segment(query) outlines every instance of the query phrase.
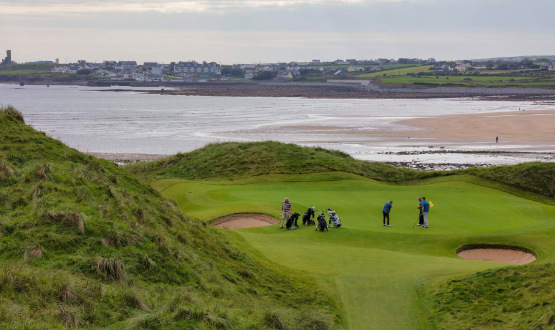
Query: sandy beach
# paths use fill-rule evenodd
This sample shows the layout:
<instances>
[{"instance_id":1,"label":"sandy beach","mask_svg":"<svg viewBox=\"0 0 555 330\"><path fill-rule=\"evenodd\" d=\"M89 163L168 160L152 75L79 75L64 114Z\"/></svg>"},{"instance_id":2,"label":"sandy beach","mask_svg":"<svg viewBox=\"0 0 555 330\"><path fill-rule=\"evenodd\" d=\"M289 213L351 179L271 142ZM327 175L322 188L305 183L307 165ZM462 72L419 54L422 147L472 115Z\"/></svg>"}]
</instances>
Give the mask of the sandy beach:
<instances>
[{"instance_id":1,"label":"sandy beach","mask_svg":"<svg viewBox=\"0 0 555 330\"><path fill-rule=\"evenodd\" d=\"M416 130L391 132L381 132L381 134L390 134L420 138L431 138L437 141L464 143L483 142L494 142L497 135L501 144L509 143L513 144L546 145L555 144L555 109L539 111L524 111L467 115L446 116L405 120L397 123L420 129Z\"/></svg>"},{"instance_id":2,"label":"sandy beach","mask_svg":"<svg viewBox=\"0 0 555 330\"><path fill-rule=\"evenodd\" d=\"M327 134L331 137L339 135L344 136L347 142L349 136L353 137L353 141L363 139L370 141L386 141L397 144L420 146L426 143L432 146L467 145L480 145L482 150L490 150L493 145L496 151L503 151L506 146L510 151L525 152L531 147L535 151L552 151L555 144L555 109L545 110L505 112L428 117L396 121L394 130L374 130L352 129L336 126L287 125L282 128L294 131ZM498 135L499 143L494 142Z\"/></svg>"}]
</instances>

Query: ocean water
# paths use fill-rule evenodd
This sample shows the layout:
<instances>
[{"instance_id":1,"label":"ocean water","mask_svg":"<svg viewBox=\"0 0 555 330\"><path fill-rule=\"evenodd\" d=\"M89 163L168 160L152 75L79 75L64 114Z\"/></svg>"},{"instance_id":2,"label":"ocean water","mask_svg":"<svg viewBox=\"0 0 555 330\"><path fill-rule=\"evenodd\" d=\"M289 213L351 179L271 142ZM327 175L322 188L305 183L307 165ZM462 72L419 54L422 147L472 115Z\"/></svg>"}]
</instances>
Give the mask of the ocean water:
<instances>
[{"instance_id":1,"label":"ocean water","mask_svg":"<svg viewBox=\"0 0 555 330\"><path fill-rule=\"evenodd\" d=\"M177 96L146 94L138 92L104 92L99 88L67 86L36 86L0 85L0 105L12 104L23 112L27 123L72 147L84 152L107 153L171 154L193 150L212 142L276 140L307 145L317 145L345 151L360 159L387 161L410 161L411 157L384 154L391 151L413 151L426 146L426 140L411 145L396 143L375 137L371 138L345 134L328 134L329 127L339 127L348 131L392 130L400 127L395 122L401 119L446 115L518 110L519 106L529 110L546 108L546 106L529 101L488 101L468 99L377 99L331 99ZM440 157L433 155L433 162L451 162L460 157ZM465 156L465 162L481 162L478 155L473 158ZM461 150L472 150L477 146L456 146ZM519 157L517 161L504 159L501 163L521 162L523 157ZM524 146L513 146L515 151L522 149L531 150ZM298 128L303 126L311 127L304 132Z\"/></svg>"}]
</instances>

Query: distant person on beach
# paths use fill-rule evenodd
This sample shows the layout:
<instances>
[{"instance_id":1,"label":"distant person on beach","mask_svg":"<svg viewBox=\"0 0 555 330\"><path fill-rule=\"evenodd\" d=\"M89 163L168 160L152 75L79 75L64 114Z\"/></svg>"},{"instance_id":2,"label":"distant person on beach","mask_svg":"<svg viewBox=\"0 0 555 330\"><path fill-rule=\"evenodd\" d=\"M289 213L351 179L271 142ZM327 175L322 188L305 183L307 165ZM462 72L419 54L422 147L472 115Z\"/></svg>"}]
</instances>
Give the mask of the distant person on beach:
<instances>
[{"instance_id":1,"label":"distant person on beach","mask_svg":"<svg viewBox=\"0 0 555 330\"><path fill-rule=\"evenodd\" d=\"M428 201L426 201L426 197L422 197L422 203L421 201L423 219L423 223L422 228L429 228L428 219L428 214L430 209L430 205Z\"/></svg>"},{"instance_id":2,"label":"distant person on beach","mask_svg":"<svg viewBox=\"0 0 555 330\"><path fill-rule=\"evenodd\" d=\"M422 197L418 197L417 199L419 203L417 209L418 207L419 213L419 220L417 224L417 226L422 226L424 223L423 213L422 200L423 202Z\"/></svg>"},{"instance_id":3,"label":"distant person on beach","mask_svg":"<svg viewBox=\"0 0 555 330\"><path fill-rule=\"evenodd\" d=\"M286 223L291 214L292 210L292 205L288 198L286 196L285 199L283 203L282 204L282 209L281 211L282 215L282 219L280 228L282 229L284 225L284 223Z\"/></svg>"},{"instance_id":4,"label":"distant person on beach","mask_svg":"<svg viewBox=\"0 0 555 330\"><path fill-rule=\"evenodd\" d=\"M385 204L382 211L383 215L383 225L386 226L390 227L390 213L392 206L393 201L390 201L386 203ZM386 222L386 218L387 220L387 225Z\"/></svg>"},{"instance_id":5,"label":"distant person on beach","mask_svg":"<svg viewBox=\"0 0 555 330\"><path fill-rule=\"evenodd\" d=\"M499 139L497 135L496 137L496 142L497 144Z\"/></svg>"}]
</instances>

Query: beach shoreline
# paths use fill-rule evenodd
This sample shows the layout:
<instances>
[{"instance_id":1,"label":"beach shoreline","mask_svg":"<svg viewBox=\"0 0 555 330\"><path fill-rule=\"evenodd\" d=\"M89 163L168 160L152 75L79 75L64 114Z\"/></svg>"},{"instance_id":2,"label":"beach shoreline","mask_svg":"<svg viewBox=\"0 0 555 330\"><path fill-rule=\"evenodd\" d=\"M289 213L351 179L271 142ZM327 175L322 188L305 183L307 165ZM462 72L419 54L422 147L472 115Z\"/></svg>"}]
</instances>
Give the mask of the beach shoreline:
<instances>
[{"instance_id":1,"label":"beach shoreline","mask_svg":"<svg viewBox=\"0 0 555 330\"><path fill-rule=\"evenodd\" d=\"M164 82L160 83L114 82L107 84L76 82L67 83L51 82L30 82L25 85L42 86L69 86L90 87L93 91L106 92L134 92L150 94L181 96L218 96L241 97L300 97L312 99L423 99L446 98L475 98L484 100L547 101L555 102L555 88L521 87L494 87L442 86L389 86L370 81L368 85L319 82L308 82L228 83L223 82L207 83ZM13 84L16 82L0 82L2 84ZM107 87L111 89L98 89Z\"/></svg>"},{"instance_id":2,"label":"beach shoreline","mask_svg":"<svg viewBox=\"0 0 555 330\"><path fill-rule=\"evenodd\" d=\"M378 152L383 160L372 160L353 154L355 158L386 163L396 166L421 170L446 169L444 170L460 169L475 166L489 166L498 164L497 159L510 157L516 159L546 161L555 161L555 121L555 109L502 112L494 112L475 114L449 115L398 120L393 122L395 128L390 130L371 130L347 129L337 126L297 125L280 126L279 128L294 133L315 133L332 136L342 135L370 140L384 140L391 144L411 148L412 151L390 151ZM122 153L118 154L102 153L91 153L91 155L113 161L121 165L142 161L152 161L171 155ZM442 162L424 161L420 160L431 156L441 156L446 159ZM463 158L472 156L481 157L482 161L465 162ZM458 159L451 161L447 160L447 156ZM499 137L499 143L495 143L495 137ZM462 145L471 149L461 149ZM311 145L306 143L298 143L302 145Z\"/></svg>"}]
</instances>

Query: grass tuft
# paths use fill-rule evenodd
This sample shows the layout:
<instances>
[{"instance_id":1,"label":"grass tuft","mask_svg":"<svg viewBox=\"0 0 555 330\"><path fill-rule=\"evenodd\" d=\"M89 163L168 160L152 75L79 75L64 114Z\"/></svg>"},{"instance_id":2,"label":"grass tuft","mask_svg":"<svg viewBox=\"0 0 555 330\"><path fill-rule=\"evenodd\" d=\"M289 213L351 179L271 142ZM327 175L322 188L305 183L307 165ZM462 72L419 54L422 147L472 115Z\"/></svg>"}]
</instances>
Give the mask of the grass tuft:
<instances>
[{"instance_id":1,"label":"grass tuft","mask_svg":"<svg viewBox=\"0 0 555 330\"><path fill-rule=\"evenodd\" d=\"M117 231L112 233L101 241L104 246L108 246L116 248L121 248L130 245L136 244L138 241L138 237L130 233L121 232Z\"/></svg>"},{"instance_id":2,"label":"grass tuft","mask_svg":"<svg viewBox=\"0 0 555 330\"><path fill-rule=\"evenodd\" d=\"M149 256L145 254L143 258L142 259L142 263L144 268L148 270L152 270L152 269L156 268L156 264Z\"/></svg>"},{"instance_id":3,"label":"grass tuft","mask_svg":"<svg viewBox=\"0 0 555 330\"><path fill-rule=\"evenodd\" d=\"M57 296L60 302L66 303L67 302L72 302L76 300L77 300L77 295L69 284L64 284L59 288L57 292Z\"/></svg>"},{"instance_id":4,"label":"grass tuft","mask_svg":"<svg viewBox=\"0 0 555 330\"><path fill-rule=\"evenodd\" d=\"M98 272L103 278L116 282L120 282L124 280L127 276L126 272L123 265L119 260L111 258L107 259L103 258L96 258L92 261Z\"/></svg>"},{"instance_id":5,"label":"grass tuft","mask_svg":"<svg viewBox=\"0 0 555 330\"><path fill-rule=\"evenodd\" d=\"M46 163L38 165L35 168L35 173L36 177L40 180L47 180L49 179L49 175L51 171L51 166L49 163Z\"/></svg>"},{"instance_id":6,"label":"grass tuft","mask_svg":"<svg viewBox=\"0 0 555 330\"><path fill-rule=\"evenodd\" d=\"M0 183L7 181L10 178L15 175L15 170L13 166L7 161L1 158L0 159Z\"/></svg>"},{"instance_id":7,"label":"grass tuft","mask_svg":"<svg viewBox=\"0 0 555 330\"><path fill-rule=\"evenodd\" d=\"M16 119L16 120L21 122L24 123L24 117L22 113L14 107L10 105L7 106L1 107L0 108L0 112L5 114L10 117Z\"/></svg>"},{"instance_id":8,"label":"grass tuft","mask_svg":"<svg viewBox=\"0 0 555 330\"><path fill-rule=\"evenodd\" d=\"M59 223L63 224L68 227L73 227L78 229L80 233L85 233L85 226L83 217L80 213L74 212L64 213L46 212L44 215L44 219L49 222L54 223Z\"/></svg>"},{"instance_id":9,"label":"grass tuft","mask_svg":"<svg viewBox=\"0 0 555 330\"><path fill-rule=\"evenodd\" d=\"M31 198L34 200L38 199L42 196L44 188L42 184L37 184L33 189L31 193Z\"/></svg>"},{"instance_id":10,"label":"grass tuft","mask_svg":"<svg viewBox=\"0 0 555 330\"><path fill-rule=\"evenodd\" d=\"M26 256L29 259L39 259L43 258L44 254L43 250L41 245L37 243L31 249L27 251Z\"/></svg>"},{"instance_id":11,"label":"grass tuft","mask_svg":"<svg viewBox=\"0 0 555 330\"><path fill-rule=\"evenodd\" d=\"M270 311L272 312L267 312L264 316L263 322L265 327L272 329L287 329L286 325L285 324L278 313L274 311Z\"/></svg>"},{"instance_id":12,"label":"grass tuft","mask_svg":"<svg viewBox=\"0 0 555 330\"><path fill-rule=\"evenodd\" d=\"M145 311L148 311L149 309L147 305L135 294L128 294L125 298L126 303L129 307Z\"/></svg>"},{"instance_id":13,"label":"grass tuft","mask_svg":"<svg viewBox=\"0 0 555 330\"><path fill-rule=\"evenodd\" d=\"M75 314L72 311L65 307L61 307L59 311L59 314L62 322L65 327L70 328L78 328L79 326L79 321Z\"/></svg>"}]
</instances>

